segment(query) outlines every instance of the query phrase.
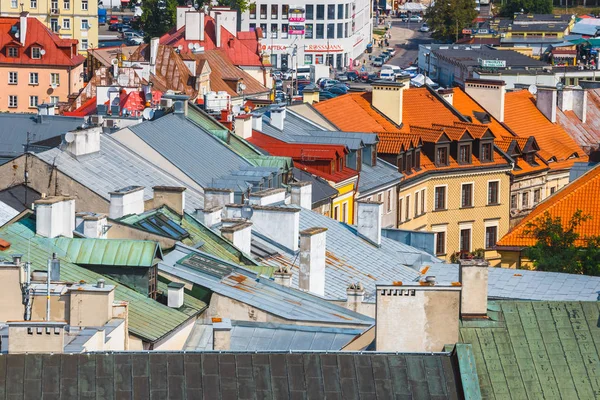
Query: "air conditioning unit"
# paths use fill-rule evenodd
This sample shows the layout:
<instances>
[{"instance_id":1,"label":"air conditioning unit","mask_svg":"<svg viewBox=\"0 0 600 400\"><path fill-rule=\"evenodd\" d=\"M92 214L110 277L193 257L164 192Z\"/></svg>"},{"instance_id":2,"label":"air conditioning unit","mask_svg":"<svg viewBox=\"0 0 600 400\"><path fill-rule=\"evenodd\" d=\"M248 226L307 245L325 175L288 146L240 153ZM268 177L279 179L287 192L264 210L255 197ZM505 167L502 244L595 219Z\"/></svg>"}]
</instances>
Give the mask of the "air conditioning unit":
<instances>
[{"instance_id":1,"label":"air conditioning unit","mask_svg":"<svg viewBox=\"0 0 600 400\"><path fill-rule=\"evenodd\" d=\"M106 127L111 128L118 128L117 121L110 119L106 121Z\"/></svg>"},{"instance_id":2,"label":"air conditioning unit","mask_svg":"<svg viewBox=\"0 0 600 400\"><path fill-rule=\"evenodd\" d=\"M104 120L103 116L97 115L95 115L91 117L91 123L94 125L102 125L104 121Z\"/></svg>"}]
</instances>

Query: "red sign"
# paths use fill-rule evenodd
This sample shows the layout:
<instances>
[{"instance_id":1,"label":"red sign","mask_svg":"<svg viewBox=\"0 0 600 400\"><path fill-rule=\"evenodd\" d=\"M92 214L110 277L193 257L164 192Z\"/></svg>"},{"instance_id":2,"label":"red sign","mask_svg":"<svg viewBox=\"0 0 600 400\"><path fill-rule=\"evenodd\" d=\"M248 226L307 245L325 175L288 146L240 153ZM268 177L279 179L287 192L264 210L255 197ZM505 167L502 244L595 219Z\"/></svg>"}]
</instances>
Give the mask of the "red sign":
<instances>
[{"instance_id":1,"label":"red sign","mask_svg":"<svg viewBox=\"0 0 600 400\"><path fill-rule=\"evenodd\" d=\"M291 35L303 35L305 34L305 30L303 29L294 29L290 28L288 31L288 34Z\"/></svg>"},{"instance_id":2,"label":"red sign","mask_svg":"<svg viewBox=\"0 0 600 400\"><path fill-rule=\"evenodd\" d=\"M289 22L304 22L305 20L305 18L303 16L293 17L290 16L289 18Z\"/></svg>"},{"instance_id":3,"label":"red sign","mask_svg":"<svg viewBox=\"0 0 600 400\"><path fill-rule=\"evenodd\" d=\"M319 53L323 52L327 53L336 52L343 52L343 48L342 45L338 45L330 44L328 45L310 45L306 46L305 52L314 53Z\"/></svg>"},{"instance_id":4,"label":"red sign","mask_svg":"<svg viewBox=\"0 0 600 400\"><path fill-rule=\"evenodd\" d=\"M285 51L289 48L285 45L282 45L275 44L271 45L262 45L261 47L263 51Z\"/></svg>"}]
</instances>

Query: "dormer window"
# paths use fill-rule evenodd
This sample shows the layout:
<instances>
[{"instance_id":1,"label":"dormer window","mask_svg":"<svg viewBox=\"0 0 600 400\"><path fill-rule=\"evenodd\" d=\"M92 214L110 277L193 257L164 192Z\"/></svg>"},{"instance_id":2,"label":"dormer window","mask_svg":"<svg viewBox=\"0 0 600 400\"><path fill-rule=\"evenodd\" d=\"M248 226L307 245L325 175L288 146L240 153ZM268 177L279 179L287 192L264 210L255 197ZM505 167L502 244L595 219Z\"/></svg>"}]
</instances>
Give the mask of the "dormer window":
<instances>
[{"instance_id":1,"label":"dormer window","mask_svg":"<svg viewBox=\"0 0 600 400\"><path fill-rule=\"evenodd\" d=\"M412 154L411 152L407 152L406 157L406 165L405 172L407 173L411 173L413 166L413 159Z\"/></svg>"},{"instance_id":2,"label":"dormer window","mask_svg":"<svg viewBox=\"0 0 600 400\"><path fill-rule=\"evenodd\" d=\"M8 47L8 57L11 58L17 58L18 56L18 48L16 47Z\"/></svg>"},{"instance_id":3,"label":"dormer window","mask_svg":"<svg viewBox=\"0 0 600 400\"><path fill-rule=\"evenodd\" d=\"M39 47L32 47L31 52L31 58L34 59L40 59L41 57L41 48Z\"/></svg>"},{"instance_id":4,"label":"dormer window","mask_svg":"<svg viewBox=\"0 0 600 400\"><path fill-rule=\"evenodd\" d=\"M525 160L530 164L535 164L535 155L532 151L532 153L527 153L525 156Z\"/></svg>"},{"instance_id":5,"label":"dormer window","mask_svg":"<svg viewBox=\"0 0 600 400\"><path fill-rule=\"evenodd\" d=\"M404 158L402 154L399 154L397 160L397 167L399 172L403 172L404 170L404 166L403 164Z\"/></svg>"},{"instance_id":6,"label":"dormer window","mask_svg":"<svg viewBox=\"0 0 600 400\"><path fill-rule=\"evenodd\" d=\"M447 166L449 165L448 158L448 146L437 146L436 149L436 166L440 167Z\"/></svg>"},{"instance_id":7,"label":"dormer window","mask_svg":"<svg viewBox=\"0 0 600 400\"><path fill-rule=\"evenodd\" d=\"M485 162L489 162L493 161L492 148L492 143L482 143L481 146L481 154L480 161Z\"/></svg>"},{"instance_id":8,"label":"dormer window","mask_svg":"<svg viewBox=\"0 0 600 400\"><path fill-rule=\"evenodd\" d=\"M459 145L459 160L458 160L460 164L470 164L471 162L471 145L469 144L465 144L463 145Z\"/></svg>"},{"instance_id":9,"label":"dormer window","mask_svg":"<svg viewBox=\"0 0 600 400\"><path fill-rule=\"evenodd\" d=\"M416 149L415 152L415 159L414 163L415 167L416 170L420 170L420 155L421 153L419 149Z\"/></svg>"}]
</instances>

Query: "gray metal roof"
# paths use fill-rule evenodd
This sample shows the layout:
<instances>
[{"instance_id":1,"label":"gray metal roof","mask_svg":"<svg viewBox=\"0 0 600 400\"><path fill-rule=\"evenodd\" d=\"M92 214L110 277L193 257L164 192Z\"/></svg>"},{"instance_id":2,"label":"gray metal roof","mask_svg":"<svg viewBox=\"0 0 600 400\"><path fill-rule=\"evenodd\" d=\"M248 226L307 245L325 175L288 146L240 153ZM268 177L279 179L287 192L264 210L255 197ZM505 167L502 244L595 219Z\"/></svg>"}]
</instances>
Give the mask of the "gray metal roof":
<instances>
[{"instance_id":1,"label":"gray metal roof","mask_svg":"<svg viewBox=\"0 0 600 400\"><path fill-rule=\"evenodd\" d=\"M311 174L305 171L294 167L293 170L293 175L296 180L301 181L310 181L312 184L312 198L311 200L313 205L329 201L334 197L338 196L338 191L329 185L325 180L321 178Z\"/></svg>"},{"instance_id":2,"label":"gray metal roof","mask_svg":"<svg viewBox=\"0 0 600 400\"><path fill-rule=\"evenodd\" d=\"M367 294L375 291L375 281L411 281L417 279L420 275L418 271L423 266L439 260L426 252L382 236L381 246L377 247L358 236L355 228L332 219L307 209L302 209L300 213L300 230L316 227L323 227L328 228L326 246L325 297L329 299L345 299L348 284L360 281L364 286ZM280 248L280 254L260 261L265 265L290 267L293 274L292 279L292 286L298 287L299 260L296 254L287 252ZM268 242L264 237L256 237L259 241Z\"/></svg>"},{"instance_id":3,"label":"gray metal roof","mask_svg":"<svg viewBox=\"0 0 600 400\"><path fill-rule=\"evenodd\" d=\"M355 132L333 131L310 131L311 136L318 136L337 137L341 138L348 137L356 139L360 139L365 145L369 145L373 144L378 143L378 135L371 133Z\"/></svg>"},{"instance_id":4,"label":"gray metal roof","mask_svg":"<svg viewBox=\"0 0 600 400\"><path fill-rule=\"evenodd\" d=\"M358 335L362 333L364 329L340 328L335 328L315 326L286 325L282 324L259 322L232 321L231 340L230 350L236 351L339 351ZM213 332L212 325L197 321L184 348L185 351L208 351L213 350Z\"/></svg>"},{"instance_id":5,"label":"gray metal roof","mask_svg":"<svg viewBox=\"0 0 600 400\"><path fill-rule=\"evenodd\" d=\"M263 123L261 132L273 137L287 142L294 141L290 136L295 135L308 135L313 131L324 130L324 129L310 121L287 109L283 126L283 130L279 130L270 124L270 118L268 113L263 115Z\"/></svg>"},{"instance_id":6,"label":"gray metal roof","mask_svg":"<svg viewBox=\"0 0 600 400\"><path fill-rule=\"evenodd\" d=\"M100 134L100 152L77 158L72 157L69 153L56 148L35 155L50 165L55 164L57 169L106 199L110 199L109 192L130 185L144 186L144 199L148 200L153 198L152 186L188 186L176 178L137 155L123 145L106 134ZM200 193L188 187L185 193L186 197L186 209L192 212L197 208L203 208L203 198Z\"/></svg>"},{"instance_id":7,"label":"gray metal roof","mask_svg":"<svg viewBox=\"0 0 600 400\"><path fill-rule=\"evenodd\" d=\"M399 184L404 175L399 172L395 166L383 160L378 158L375 166L370 166L364 163L361 166L360 177L358 183L358 190L360 195L381 187L389 186L392 184Z\"/></svg>"},{"instance_id":8,"label":"gray metal roof","mask_svg":"<svg viewBox=\"0 0 600 400\"><path fill-rule=\"evenodd\" d=\"M178 243L173 251L164 257L163 261L159 263L159 270L208 289L223 296L233 299L290 321L295 321L360 325L371 325L374 320L363 315L351 311L312 294L279 285L268 278L260 277L254 272L219 259L193 248ZM214 273L221 270L221 274Z\"/></svg>"},{"instance_id":9,"label":"gray metal roof","mask_svg":"<svg viewBox=\"0 0 600 400\"><path fill-rule=\"evenodd\" d=\"M600 290L600 277L561 273L497 268L489 267L488 294L490 298L534 300L579 301L597 301ZM426 275L434 275L438 281L449 282L458 281L458 264L431 264Z\"/></svg>"},{"instance_id":10,"label":"gray metal roof","mask_svg":"<svg viewBox=\"0 0 600 400\"><path fill-rule=\"evenodd\" d=\"M295 142L314 144L322 144L345 145L350 150L358 150L364 148L364 143L359 139L348 137L334 137L322 136L300 135L289 135L290 139Z\"/></svg>"},{"instance_id":11,"label":"gray metal roof","mask_svg":"<svg viewBox=\"0 0 600 400\"><path fill-rule=\"evenodd\" d=\"M4 225L7 222L19 214L19 211L16 210L7 204L1 201L0 202L0 226Z\"/></svg>"},{"instance_id":12,"label":"gray metal roof","mask_svg":"<svg viewBox=\"0 0 600 400\"><path fill-rule=\"evenodd\" d=\"M38 116L34 114L12 113L0 113L0 125L2 128L0 135L0 164L2 163L1 159L10 159L18 156L24 153L24 147L27 141L27 133L30 132L30 142L37 142L61 135L82 125L85 119L77 117L53 116L42 116L42 123L38 122Z\"/></svg>"},{"instance_id":13,"label":"gray metal roof","mask_svg":"<svg viewBox=\"0 0 600 400\"><path fill-rule=\"evenodd\" d=\"M208 187L212 185L212 180L230 172L252 164L225 146L217 139L198 125L188 119L182 114L169 114L155 120L147 121L128 128L187 175L203 187Z\"/></svg>"}]
</instances>

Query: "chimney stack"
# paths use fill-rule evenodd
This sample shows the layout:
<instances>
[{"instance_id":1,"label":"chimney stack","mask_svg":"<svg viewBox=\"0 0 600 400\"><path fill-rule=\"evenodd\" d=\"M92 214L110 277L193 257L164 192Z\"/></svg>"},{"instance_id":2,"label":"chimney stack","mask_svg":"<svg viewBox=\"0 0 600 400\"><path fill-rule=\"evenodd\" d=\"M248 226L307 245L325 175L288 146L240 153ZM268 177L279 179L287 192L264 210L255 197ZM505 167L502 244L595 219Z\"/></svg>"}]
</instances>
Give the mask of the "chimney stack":
<instances>
[{"instance_id":1,"label":"chimney stack","mask_svg":"<svg viewBox=\"0 0 600 400\"><path fill-rule=\"evenodd\" d=\"M285 108L279 108L271 110L270 114L271 118L271 125L277 129L282 130L284 129L284 122L285 118L286 110Z\"/></svg>"},{"instance_id":2,"label":"chimney stack","mask_svg":"<svg viewBox=\"0 0 600 400\"><path fill-rule=\"evenodd\" d=\"M205 209L210 209L216 207L223 207L229 204L234 203L234 195L233 191L229 189L213 188L204 188L204 205Z\"/></svg>"},{"instance_id":3,"label":"chimney stack","mask_svg":"<svg viewBox=\"0 0 600 400\"><path fill-rule=\"evenodd\" d=\"M106 239L107 235L107 218L105 214L100 214L89 212L81 212L76 214L75 223L75 230L88 238L97 238Z\"/></svg>"},{"instance_id":4,"label":"chimney stack","mask_svg":"<svg viewBox=\"0 0 600 400\"><path fill-rule=\"evenodd\" d=\"M186 25L186 13L190 11L195 11L193 7L183 6L179 6L181 7L177 7L176 26L176 30L180 29Z\"/></svg>"},{"instance_id":5,"label":"chimney stack","mask_svg":"<svg viewBox=\"0 0 600 400\"><path fill-rule=\"evenodd\" d=\"M274 278L275 283L279 284L286 287L291 287L292 279L292 274L289 269L290 268L286 266L284 267L280 267L275 271L273 276Z\"/></svg>"},{"instance_id":6,"label":"chimney stack","mask_svg":"<svg viewBox=\"0 0 600 400\"><path fill-rule=\"evenodd\" d=\"M252 118L252 129L257 131L262 132L262 124L263 120L262 118L262 114L258 113L253 113L251 114Z\"/></svg>"},{"instance_id":7,"label":"chimney stack","mask_svg":"<svg viewBox=\"0 0 600 400\"><path fill-rule=\"evenodd\" d=\"M113 219L117 219L127 215L136 214L140 214L144 212L144 186L128 186L126 187L109 193L110 195L109 218Z\"/></svg>"},{"instance_id":8,"label":"chimney stack","mask_svg":"<svg viewBox=\"0 0 600 400\"><path fill-rule=\"evenodd\" d=\"M218 351L229 351L231 347L231 333L232 327L230 319L220 318L212 318L213 328L213 350Z\"/></svg>"},{"instance_id":9,"label":"chimney stack","mask_svg":"<svg viewBox=\"0 0 600 400\"><path fill-rule=\"evenodd\" d=\"M286 190L282 188L272 188L250 193L249 198L249 204L254 205L266 206L269 205L284 202L286 195Z\"/></svg>"},{"instance_id":10,"label":"chimney stack","mask_svg":"<svg viewBox=\"0 0 600 400\"><path fill-rule=\"evenodd\" d=\"M347 291L347 301L346 308L347 308L355 312L359 312L360 306L364 300L365 291L363 285L359 282L353 283L348 286Z\"/></svg>"},{"instance_id":11,"label":"chimney stack","mask_svg":"<svg viewBox=\"0 0 600 400\"><path fill-rule=\"evenodd\" d=\"M454 92L453 88L447 88L445 89L440 89L439 88L438 93L448 104L453 105L453 96Z\"/></svg>"},{"instance_id":12,"label":"chimney stack","mask_svg":"<svg viewBox=\"0 0 600 400\"><path fill-rule=\"evenodd\" d=\"M100 135L102 131L102 127L92 127L78 131L70 131L65 134L65 141L67 144L66 151L76 158L82 156L99 152L100 150Z\"/></svg>"},{"instance_id":13,"label":"chimney stack","mask_svg":"<svg viewBox=\"0 0 600 400\"><path fill-rule=\"evenodd\" d=\"M251 220L255 230L263 234L280 245L294 252L298 250L299 222L300 209L287 206L283 207L271 206L262 206L252 205L253 214Z\"/></svg>"},{"instance_id":14,"label":"chimney stack","mask_svg":"<svg viewBox=\"0 0 600 400\"><path fill-rule=\"evenodd\" d=\"M584 89L564 88L558 92L558 106L563 112L568 111L573 111L578 118L584 123L586 122L587 118L587 91Z\"/></svg>"},{"instance_id":15,"label":"chimney stack","mask_svg":"<svg viewBox=\"0 0 600 400\"><path fill-rule=\"evenodd\" d=\"M465 83L465 93L478 103L493 117L500 122L504 122L505 99L506 89L506 85L504 81L500 81L479 79L467 79Z\"/></svg>"},{"instance_id":16,"label":"chimney stack","mask_svg":"<svg viewBox=\"0 0 600 400\"><path fill-rule=\"evenodd\" d=\"M320 89L314 84L309 84L304 88L302 93L303 95L303 102L306 103L311 104L319 102Z\"/></svg>"},{"instance_id":17,"label":"chimney stack","mask_svg":"<svg viewBox=\"0 0 600 400\"><path fill-rule=\"evenodd\" d=\"M189 11L185 13L185 40L190 41L204 41L204 13L195 11Z\"/></svg>"},{"instance_id":18,"label":"chimney stack","mask_svg":"<svg viewBox=\"0 0 600 400\"><path fill-rule=\"evenodd\" d=\"M20 13L19 30L19 37L18 39L23 47L26 43L26 38L28 29L27 25L28 21L29 12L24 11Z\"/></svg>"},{"instance_id":19,"label":"chimney stack","mask_svg":"<svg viewBox=\"0 0 600 400\"><path fill-rule=\"evenodd\" d=\"M152 37L150 41L150 64L153 68L156 64L157 58L160 38L156 37Z\"/></svg>"},{"instance_id":20,"label":"chimney stack","mask_svg":"<svg viewBox=\"0 0 600 400\"><path fill-rule=\"evenodd\" d=\"M217 206L207 209L196 209L196 216L200 222L209 228L220 223L221 223L223 206Z\"/></svg>"},{"instance_id":21,"label":"chimney stack","mask_svg":"<svg viewBox=\"0 0 600 400\"><path fill-rule=\"evenodd\" d=\"M327 228L317 227L304 230L300 232L300 259L299 288L323 296L325 295L325 276L326 254L326 236Z\"/></svg>"},{"instance_id":22,"label":"chimney stack","mask_svg":"<svg viewBox=\"0 0 600 400\"><path fill-rule=\"evenodd\" d=\"M446 285L436 284L434 277L429 277L423 281L406 283L396 282L390 284L376 283L376 351L405 352L442 352L445 345L457 343L459 338L459 332L460 284L456 283Z\"/></svg>"},{"instance_id":23,"label":"chimney stack","mask_svg":"<svg viewBox=\"0 0 600 400\"><path fill-rule=\"evenodd\" d=\"M246 254L251 254L251 232L252 222L240 222L232 225L226 226L221 227L221 232L222 236L232 242L234 246Z\"/></svg>"},{"instance_id":24,"label":"chimney stack","mask_svg":"<svg viewBox=\"0 0 600 400\"><path fill-rule=\"evenodd\" d=\"M357 207L357 229L358 235L362 237L377 246L381 245L382 212L383 205L381 202L362 200L356 201Z\"/></svg>"},{"instance_id":25,"label":"chimney stack","mask_svg":"<svg viewBox=\"0 0 600 400\"><path fill-rule=\"evenodd\" d=\"M312 183L308 181L301 181L290 184L291 190L291 203L296 205L302 208L312 209Z\"/></svg>"},{"instance_id":26,"label":"chimney stack","mask_svg":"<svg viewBox=\"0 0 600 400\"><path fill-rule=\"evenodd\" d=\"M36 225L36 234L44 237L51 238L62 236L72 238L75 227L75 201L73 197L63 196L53 196L35 201Z\"/></svg>"},{"instance_id":27,"label":"chimney stack","mask_svg":"<svg viewBox=\"0 0 600 400\"><path fill-rule=\"evenodd\" d=\"M459 280L462 286L461 301L461 317L485 317L487 314L488 290L488 269L489 263L484 260L460 260L459 273Z\"/></svg>"},{"instance_id":28,"label":"chimney stack","mask_svg":"<svg viewBox=\"0 0 600 400\"><path fill-rule=\"evenodd\" d=\"M403 118L402 114L403 110L403 91L409 86L408 79L404 82L379 81L372 84L372 106L388 118L398 126L402 125Z\"/></svg>"},{"instance_id":29,"label":"chimney stack","mask_svg":"<svg viewBox=\"0 0 600 400\"><path fill-rule=\"evenodd\" d=\"M250 114L241 114L235 117L234 126L234 133L238 136L244 138L242 139L247 139L252 137L252 118Z\"/></svg>"},{"instance_id":30,"label":"chimney stack","mask_svg":"<svg viewBox=\"0 0 600 400\"><path fill-rule=\"evenodd\" d=\"M178 282L171 282L167 285L168 291L168 307L173 308L179 308L183 306L184 302L184 290L185 284Z\"/></svg>"},{"instance_id":31,"label":"chimney stack","mask_svg":"<svg viewBox=\"0 0 600 400\"><path fill-rule=\"evenodd\" d=\"M222 28L222 15L219 13L215 13L215 18L214 16L215 24L215 39L216 45L218 48L222 47L222 42L221 44L222 36L222 32L221 34Z\"/></svg>"},{"instance_id":32,"label":"chimney stack","mask_svg":"<svg viewBox=\"0 0 600 400\"><path fill-rule=\"evenodd\" d=\"M185 187L165 186L154 186L153 189L154 194L153 197L153 207L158 208L164 205L170 208L174 211L180 215L184 215L185 205Z\"/></svg>"},{"instance_id":33,"label":"chimney stack","mask_svg":"<svg viewBox=\"0 0 600 400\"><path fill-rule=\"evenodd\" d=\"M555 123L556 121L557 92L557 89L553 87L546 87L538 86L537 90L536 99L536 106L540 111L550 122Z\"/></svg>"}]
</instances>

